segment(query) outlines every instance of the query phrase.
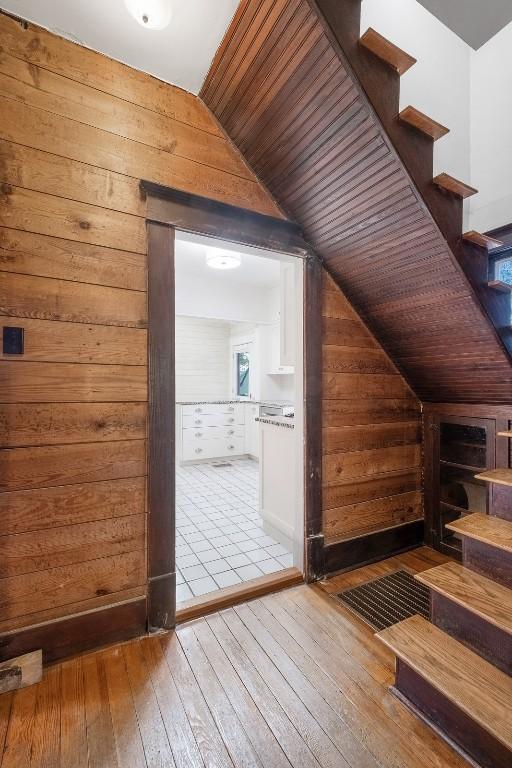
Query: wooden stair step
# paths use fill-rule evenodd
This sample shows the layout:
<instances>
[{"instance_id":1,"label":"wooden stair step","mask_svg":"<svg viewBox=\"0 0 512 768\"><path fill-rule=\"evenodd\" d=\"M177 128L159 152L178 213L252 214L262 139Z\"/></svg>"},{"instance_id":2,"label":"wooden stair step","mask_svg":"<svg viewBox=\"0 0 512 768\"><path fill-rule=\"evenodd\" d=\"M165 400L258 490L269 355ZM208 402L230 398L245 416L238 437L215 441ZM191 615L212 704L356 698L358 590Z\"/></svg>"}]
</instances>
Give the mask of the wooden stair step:
<instances>
[{"instance_id":1,"label":"wooden stair step","mask_svg":"<svg viewBox=\"0 0 512 768\"><path fill-rule=\"evenodd\" d=\"M512 679L476 654L420 616L413 616L378 633L377 637L402 661L444 698L456 707L507 750L512 750L512 719L509 714L512 698Z\"/></svg>"},{"instance_id":2,"label":"wooden stair step","mask_svg":"<svg viewBox=\"0 0 512 768\"><path fill-rule=\"evenodd\" d=\"M402 75L415 64L417 60L392 43L371 27L361 36L359 43L394 69L401 75Z\"/></svg>"},{"instance_id":3,"label":"wooden stair step","mask_svg":"<svg viewBox=\"0 0 512 768\"><path fill-rule=\"evenodd\" d=\"M505 520L480 513L475 513L446 524L446 528L461 535L512 554L512 523Z\"/></svg>"},{"instance_id":4,"label":"wooden stair step","mask_svg":"<svg viewBox=\"0 0 512 768\"><path fill-rule=\"evenodd\" d=\"M399 119L425 134L435 141L449 133L449 129L431 118L412 106L408 106L399 113Z\"/></svg>"},{"instance_id":5,"label":"wooden stair step","mask_svg":"<svg viewBox=\"0 0 512 768\"><path fill-rule=\"evenodd\" d=\"M504 468L499 468L497 469L490 469L475 475L475 479L478 479L490 483L498 484L499 485L512 486L512 469ZM503 436L512 437L512 432L499 432L498 435Z\"/></svg>"},{"instance_id":6,"label":"wooden stair step","mask_svg":"<svg viewBox=\"0 0 512 768\"><path fill-rule=\"evenodd\" d=\"M414 575L416 579L434 591L454 602L488 622L493 624L505 632L512 635L512 591L505 587L455 562L449 562Z\"/></svg>"},{"instance_id":7,"label":"wooden stair step","mask_svg":"<svg viewBox=\"0 0 512 768\"><path fill-rule=\"evenodd\" d=\"M476 231L469 231L464 233L462 237L464 241L472 242L473 243L488 250L502 246L504 242L480 233Z\"/></svg>"},{"instance_id":8,"label":"wooden stair step","mask_svg":"<svg viewBox=\"0 0 512 768\"><path fill-rule=\"evenodd\" d=\"M498 433L497 431L497 436L512 438L512 431L499 431ZM511 471L512 473L512 470L510 470Z\"/></svg>"},{"instance_id":9,"label":"wooden stair step","mask_svg":"<svg viewBox=\"0 0 512 768\"><path fill-rule=\"evenodd\" d=\"M508 293L512 292L512 285L508 283L498 280L493 280L486 283L489 288L501 293Z\"/></svg>"},{"instance_id":10,"label":"wooden stair step","mask_svg":"<svg viewBox=\"0 0 512 768\"><path fill-rule=\"evenodd\" d=\"M458 180L446 173L441 173L433 179L434 184L448 192L455 195L460 198L465 199L473 195L478 193L478 190Z\"/></svg>"}]
</instances>

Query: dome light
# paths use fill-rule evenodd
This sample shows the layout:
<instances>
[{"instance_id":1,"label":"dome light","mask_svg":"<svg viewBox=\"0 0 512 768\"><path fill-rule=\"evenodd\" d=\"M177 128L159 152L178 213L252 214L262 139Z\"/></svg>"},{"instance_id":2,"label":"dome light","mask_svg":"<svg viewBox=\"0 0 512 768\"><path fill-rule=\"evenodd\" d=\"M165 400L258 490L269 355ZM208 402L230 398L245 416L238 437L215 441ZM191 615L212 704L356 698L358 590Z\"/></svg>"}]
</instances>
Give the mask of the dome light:
<instances>
[{"instance_id":1,"label":"dome light","mask_svg":"<svg viewBox=\"0 0 512 768\"><path fill-rule=\"evenodd\" d=\"M241 258L240 254L224 249L215 248L207 248L206 257L206 264L211 268L224 270L238 268L241 263Z\"/></svg>"},{"instance_id":2,"label":"dome light","mask_svg":"<svg viewBox=\"0 0 512 768\"><path fill-rule=\"evenodd\" d=\"M170 0L124 0L125 5L129 13L139 24L147 29L156 30L162 30L168 26L171 20L172 14L172 10Z\"/></svg>"}]
</instances>

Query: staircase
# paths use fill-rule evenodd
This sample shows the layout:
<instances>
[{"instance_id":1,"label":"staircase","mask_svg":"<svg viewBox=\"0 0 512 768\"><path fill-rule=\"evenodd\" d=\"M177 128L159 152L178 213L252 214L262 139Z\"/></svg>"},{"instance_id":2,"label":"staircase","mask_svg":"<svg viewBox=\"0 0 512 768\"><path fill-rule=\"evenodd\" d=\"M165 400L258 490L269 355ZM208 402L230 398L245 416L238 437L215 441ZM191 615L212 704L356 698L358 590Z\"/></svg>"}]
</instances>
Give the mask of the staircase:
<instances>
[{"instance_id":1,"label":"staircase","mask_svg":"<svg viewBox=\"0 0 512 768\"><path fill-rule=\"evenodd\" d=\"M416 60L370 28L360 37L361 0L243 0L218 52L200 95L288 216L297 222L328 270L422 400L432 402L469 403L482 401L482 391L487 403L509 403L512 398L510 295L507 287L489 275L488 253L499 244L481 233L463 231L463 200L477 191L446 173L433 177L433 146L449 130L411 105L399 111L400 77Z\"/></svg>"},{"instance_id":2,"label":"staircase","mask_svg":"<svg viewBox=\"0 0 512 768\"><path fill-rule=\"evenodd\" d=\"M470 514L446 526L462 537L463 564L447 563L416 575L417 579L431 589L431 624L417 615L378 633L377 637L395 653L397 660L395 691L408 704L469 757L485 768L511 768L512 759L512 469L495 469L476 476L501 490L508 498L508 504L504 504L504 497L491 494L491 499L499 499L498 505L491 503L491 514ZM499 436L510 439L512 434L507 432Z\"/></svg>"},{"instance_id":3,"label":"staircase","mask_svg":"<svg viewBox=\"0 0 512 768\"><path fill-rule=\"evenodd\" d=\"M411 105L399 112L400 77L416 63L416 59L389 41L372 28L356 39L354 32L359 21L361 0L343 0L334 4L329 0L316 0L316 4L333 26L342 47L377 113L455 256L469 280L505 348L512 356L512 339L511 324L512 318L511 285L490 279L488 253L504 243L476 231L462 232L463 200L477 194L478 190L446 173L432 177L434 142L446 135L450 130Z\"/></svg>"}]
</instances>

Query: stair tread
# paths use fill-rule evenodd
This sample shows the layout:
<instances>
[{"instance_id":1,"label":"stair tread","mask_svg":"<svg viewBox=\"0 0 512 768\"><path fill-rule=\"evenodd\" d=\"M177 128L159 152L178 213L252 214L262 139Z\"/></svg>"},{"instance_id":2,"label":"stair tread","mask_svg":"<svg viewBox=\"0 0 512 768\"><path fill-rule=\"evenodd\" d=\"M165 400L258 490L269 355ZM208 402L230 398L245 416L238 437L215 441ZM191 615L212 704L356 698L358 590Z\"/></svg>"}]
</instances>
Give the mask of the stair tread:
<instances>
[{"instance_id":1,"label":"stair tread","mask_svg":"<svg viewBox=\"0 0 512 768\"><path fill-rule=\"evenodd\" d=\"M505 520L480 513L475 513L446 524L446 528L465 536L506 551L512 553L512 523Z\"/></svg>"},{"instance_id":2,"label":"stair tread","mask_svg":"<svg viewBox=\"0 0 512 768\"><path fill-rule=\"evenodd\" d=\"M510 293L512 290L512 285L508 283L498 280L492 280L487 283L488 287L499 292L506 293Z\"/></svg>"},{"instance_id":3,"label":"stair tread","mask_svg":"<svg viewBox=\"0 0 512 768\"><path fill-rule=\"evenodd\" d=\"M360 37L360 44L369 50L375 55L384 61L402 75L411 67L415 64L417 60L392 43L371 27Z\"/></svg>"},{"instance_id":4,"label":"stair tread","mask_svg":"<svg viewBox=\"0 0 512 768\"><path fill-rule=\"evenodd\" d=\"M504 468L500 468L496 469L490 469L475 475L475 479L484 480L482 481L508 486L512 486L512 469ZM512 436L512 432L507 433L497 433L502 436Z\"/></svg>"},{"instance_id":5,"label":"stair tread","mask_svg":"<svg viewBox=\"0 0 512 768\"><path fill-rule=\"evenodd\" d=\"M512 590L454 562L449 562L416 574L415 578L436 592L441 594L508 633L512 635Z\"/></svg>"},{"instance_id":6,"label":"stair tread","mask_svg":"<svg viewBox=\"0 0 512 768\"><path fill-rule=\"evenodd\" d=\"M512 699L512 679L476 654L420 616L416 615L377 633L377 637L405 663L474 721L508 748L512 749L512 719L510 715L510 703Z\"/></svg>"},{"instance_id":7,"label":"stair tread","mask_svg":"<svg viewBox=\"0 0 512 768\"><path fill-rule=\"evenodd\" d=\"M503 241L488 236L473 230L467 232L463 234L463 240L475 243L475 244L485 248L488 250L502 246L504 244Z\"/></svg>"},{"instance_id":8,"label":"stair tread","mask_svg":"<svg viewBox=\"0 0 512 768\"><path fill-rule=\"evenodd\" d=\"M449 133L449 129L412 106L408 106L399 113L399 119L429 136L435 141Z\"/></svg>"},{"instance_id":9,"label":"stair tread","mask_svg":"<svg viewBox=\"0 0 512 768\"><path fill-rule=\"evenodd\" d=\"M478 193L478 190L458 180L446 173L441 173L432 180L436 185L453 194L463 199L465 199L473 195Z\"/></svg>"},{"instance_id":10,"label":"stair tread","mask_svg":"<svg viewBox=\"0 0 512 768\"><path fill-rule=\"evenodd\" d=\"M497 434L497 436L507 437L508 438L512 438L512 431L499 431Z\"/></svg>"}]
</instances>

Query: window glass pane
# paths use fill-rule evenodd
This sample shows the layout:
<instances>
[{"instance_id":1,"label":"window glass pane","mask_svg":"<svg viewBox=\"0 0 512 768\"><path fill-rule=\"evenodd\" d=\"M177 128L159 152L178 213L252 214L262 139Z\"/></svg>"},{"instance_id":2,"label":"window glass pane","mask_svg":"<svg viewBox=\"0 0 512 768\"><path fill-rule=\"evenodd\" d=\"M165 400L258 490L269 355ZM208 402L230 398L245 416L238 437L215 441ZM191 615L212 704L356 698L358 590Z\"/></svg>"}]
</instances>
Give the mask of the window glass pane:
<instances>
[{"instance_id":1,"label":"window glass pane","mask_svg":"<svg viewBox=\"0 0 512 768\"><path fill-rule=\"evenodd\" d=\"M249 374L250 366L249 355L246 353L242 352L240 353L236 353L237 386L237 395L247 397L249 396Z\"/></svg>"},{"instance_id":2,"label":"window glass pane","mask_svg":"<svg viewBox=\"0 0 512 768\"><path fill-rule=\"evenodd\" d=\"M508 258L500 261L496 263L497 273L497 279L503 282L512 283L512 258Z\"/></svg>"}]
</instances>

